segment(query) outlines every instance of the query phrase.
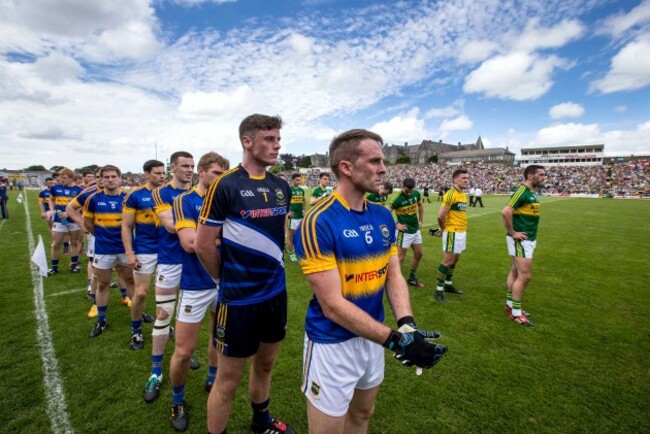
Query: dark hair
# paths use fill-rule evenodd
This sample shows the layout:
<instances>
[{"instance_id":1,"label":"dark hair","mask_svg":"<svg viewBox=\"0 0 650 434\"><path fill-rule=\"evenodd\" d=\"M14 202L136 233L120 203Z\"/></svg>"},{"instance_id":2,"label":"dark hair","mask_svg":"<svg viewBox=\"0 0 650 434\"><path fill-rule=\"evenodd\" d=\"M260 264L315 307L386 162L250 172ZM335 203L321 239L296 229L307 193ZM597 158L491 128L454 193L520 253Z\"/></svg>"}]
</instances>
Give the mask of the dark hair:
<instances>
[{"instance_id":1,"label":"dark hair","mask_svg":"<svg viewBox=\"0 0 650 434\"><path fill-rule=\"evenodd\" d=\"M84 178L86 175L92 174L94 177L94 172L95 171L91 170L86 169L88 170L83 170L81 173L81 174Z\"/></svg>"},{"instance_id":2,"label":"dark hair","mask_svg":"<svg viewBox=\"0 0 650 434\"><path fill-rule=\"evenodd\" d=\"M383 187L387 190L391 192L393 191L393 187L392 183L388 182L384 182L383 185Z\"/></svg>"},{"instance_id":3,"label":"dark hair","mask_svg":"<svg viewBox=\"0 0 650 434\"><path fill-rule=\"evenodd\" d=\"M414 179L412 178L405 178L402 185L404 187L411 189L415 188L416 183Z\"/></svg>"},{"instance_id":4,"label":"dark hair","mask_svg":"<svg viewBox=\"0 0 650 434\"><path fill-rule=\"evenodd\" d=\"M330 173L328 172L321 172L319 175L319 180L326 176L329 178L331 177Z\"/></svg>"},{"instance_id":5,"label":"dark hair","mask_svg":"<svg viewBox=\"0 0 650 434\"><path fill-rule=\"evenodd\" d=\"M243 119L239 127L239 136L241 140L245 136L253 139L257 132L275 129L281 129L283 122L279 115L271 116L260 114L252 114Z\"/></svg>"},{"instance_id":6,"label":"dark hair","mask_svg":"<svg viewBox=\"0 0 650 434\"><path fill-rule=\"evenodd\" d=\"M154 168L159 167L164 167L164 163L160 161L156 160L149 160L144 163L143 167L143 171L146 173L150 173Z\"/></svg>"},{"instance_id":7,"label":"dark hair","mask_svg":"<svg viewBox=\"0 0 650 434\"><path fill-rule=\"evenodd\" d=\"M456 180L455 179L462 174L467 174L468 172L468 170L464 169L457 169L453 172L452 177L452 179Z\"/></svg>"},{"instance_id":8,"label":"dark hair","mask_svg":"<svg viewBox=\"0 0 650 434\"><path fill-rule=\"evenodd\" d=\"M113 165L106 165L101 168L100 177L103 177L104 172L108 172L113 171L117 173L119 178L120 176L121 178L121 172L119 168Z\"/></svg>"},{"instance_id":9,"label":"dark hair","mask_svg":"<svg viewBox=\"0 0 650 434\"><path fill-rule=\"evenodd\" d=\"M170 158L170 162L171 164L175 164L177 163L179 158L181 157L186 158L193 158L192 154L188 152L184 151L177 151L172 154Z\"/></svg>"},{"instance_id":10,"label":"dark hair","mask_svg":"<svg viewBox=\"0 0 650 434\"><path fill-rule=\"evenodd\" d=\"M291 176L291 180L293 180L297 178L300 178L301 177L300 173L293 173Z\"/></svg>"},{"instance_id":11,"label":"dark hair","mask_svg":"<svg viewBox=\"0 0 650 434\"><path fill-rule=\"evenodd\" d=\"M45 177L45 182L49 181L53 181L55 179L51 177L47 177L46 179Z\"/></svg>"},{"instance_id":12,"label":"dark hair","mask_svg":"<svg viewBox=\"0 0 650 434\"><path fill-rule=\"evenodd\" d=\"M544 166L538 165L530 165L525 168L524 173L524 180L527 180L529 175L534 175L539 170L545 170Z\"/></svg>"},{"instance_id":13,"label":"dark hair","mask_svg":"<svg viewBox=\"0 0 650 434\"><path fill-rule=\"evenodd\" d=\"M354 129L342 133L333 139L329 147L329 157L330 167L335 175L339 176L339 165L341 161L346 160L355 163L359 157L360 153L358 145L363 139L371 139L383 144L383 140L381 136L373 132L363 129Z\"/></svg>"}]
</instances>

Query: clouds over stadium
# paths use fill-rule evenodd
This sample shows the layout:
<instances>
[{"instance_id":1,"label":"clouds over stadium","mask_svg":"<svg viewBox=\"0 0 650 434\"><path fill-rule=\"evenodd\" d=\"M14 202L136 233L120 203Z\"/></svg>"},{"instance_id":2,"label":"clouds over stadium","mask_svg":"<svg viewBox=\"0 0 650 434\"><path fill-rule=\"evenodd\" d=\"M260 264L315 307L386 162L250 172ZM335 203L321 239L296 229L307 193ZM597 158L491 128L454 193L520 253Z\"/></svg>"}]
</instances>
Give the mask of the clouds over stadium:
<instances>
[{"instance_id":1,"label":"clouds over stadium","mask_svg":"<svg viewBox=\"0 0 650 434\"><path fill-rule=\"evenodd\" d=\"M5 163L9 167L23 167L30 164L64 164L61 158L76 161L75 166L99 162L114 162L127 152L133 158L124 169L137 170L141 161L152 157L156 142L161 156L185 148L198 155L215 149L237 162L241 154L236 132L240 119L251 112L280 113L287 123L283 133L284 151L295 153L323 152L334 133L353 127L376 128L387 140L397 143L446 138L452 141L473 142L479 134L495 147L517 142L516 148L545 140L551 108L570 101L583 108L584 125L598 125L599 139L612 132L644 137L641 125L649 120L637 106L617 97L621 93L648 95L648 63L638 55L648 48L648 0L624 10L614 7L596 9L600 2L579 0L517 3L516 7L488 0L459 5L448 2L332 2L336 7L304 2L293 8L262 8L254 16L239 2L179 0L171 1L122 0L83 2L64 0L38 0L27 2L4 0L0 18L4 36L0 41L0 139L2 146L25 147L33 156L14 156ZM597 19L602 30L594 34L590 13L608 11ZM87 153L66 154L67 149L89 149ZM567 112L551 119L578 117ZM614 111L614 107L626 105L626 112ZM615 96L605 102L602 93ZM100 159L91 150L102 149ZM605 111L613 118L597 117ZM579 70L584 62L589 71Z\"/></svg>"}]
</instances>

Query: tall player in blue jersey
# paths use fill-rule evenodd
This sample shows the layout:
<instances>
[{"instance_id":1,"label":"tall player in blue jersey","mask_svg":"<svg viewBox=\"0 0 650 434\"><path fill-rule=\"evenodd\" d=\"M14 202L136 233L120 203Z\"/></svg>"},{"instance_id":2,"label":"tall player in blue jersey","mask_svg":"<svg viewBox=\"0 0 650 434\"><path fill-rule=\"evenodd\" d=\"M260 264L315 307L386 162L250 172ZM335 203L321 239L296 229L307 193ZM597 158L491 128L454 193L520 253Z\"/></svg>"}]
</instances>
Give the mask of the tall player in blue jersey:
<instances>
[{"instance_id":1,"label":"tall player in blue jersey","mask_svg":"<svg viewBox=\"0 0 650 434\"><path fill-rule=\"evenodd\" d=\"M407 284L401 272L396 245L395 226L390 211L381 205L368 202L363 196L368 192L377 193L382 185L382 178L386 171L381 136L366 130L350 130L334 138L329 149L330 165L338 180L337 188L332 195L322 200L307 213L295 238L296 254L315 294L308 307L305 325L306 333L304 350L302 391L306 395L309 432L327 434L366 433L384 373L384 347L393 350L404 365L430 368L438 362L446 350L445 346L425 341L440 335L415 328ZM393 330L382 323L384 319L383 298L384 290L401 330Z\"/></svg>"},{"instance_id":2,"label":"tall player in blue jersey","mask_svg":"<svg viewBox=\"0 0 650 434\"><path fill-rule=\"evenodd\" d=\"M217 285L203 267L194 251L197 224L206 191L211 183L229 169L229 161L215 152L209 152L201 157L197 165L198 183L192 190L179 196L175 199L173 211L176 230L184 251L178 307L176 311L176 327L175 348L170 364L170 380L172 387L171 425L175 430L183 432L188 428L188 414L185 405L185 385L189 372L192 354L197 346L201 328L201 323L209 309L211 330L214 329L217 295ZM214 383L217 370L217 352L212 340L212 332L208 348L209 367L205 390L209 391Z\"/></svg>"},{"instance_id":3,"label":"tall player in blue jersey","mask_svg":"<svg viewBox=\"0 0 650 434\"><path fill-rule=\"evenodd\" d=\"M132 335L130 346L131 350L142 350L144 345L142 330L142 324L143 318L150 322L154 319L144 314L144 306L151 281L151 277L155 270L157 262L159 229L158 222L154 210L153 190L164 185L166 178L164 163L156 160L149 160L143 164L143 172L147 177L147 182L142 186L133 190L126 196L122 214L122 238L129 266L133 272L135 290L131 305Z\"/></svg>"},{"instance_id":4,"label":"tall player in blue jersey","mask_svg":"<svg viewBox=\"0 0 650 434\"><path fill-rule=\"evenodd\" d=\"M133 277L128 265L121 236L121 226L123 202L126 195L121 188L121 173L118 167L110 165L102 167L101 174L104 189L98 191L87 199L84 210L84 226L95 238L95 249L93 265L97 279L97 285L95 297L98 314L97 321L89 336L93 338L99 336L107 327L106 314L109 297L109 288L112 269L119 264L123 266L116 269L125 283L130 294L133 294Z\"/></svg>"},{"instance_id":5,"label":"tall player in blue jersey","mask_svg":"<svg viewBox=\"0 0 650 434\"><path fill-rule=\"evenodd\" d=\"M50 197L50 210L52 214L53 224L52 231L51 268L48 272L49 275L57 274L59 270L59 258L61 253L61 249L66 235L70 234L71 250L71 262L70 264L72 273L80 273L81 270L78 264L78 257L81 246L81 227L69 219L66 210L68 203L74 199L83 189L75 185L74 180L75 173L71 169L65 168L60 171L59 184L52 187Z\"/></svg>"},{"instance_id":6,"label":"tall player in blue jersey","mask_svg":"<svg viewBox=\"0 0 650 434\"><path fill-rule=\"evenodd\" d=\"M189 152L179 151L172 154L170 158L170 165L173 175L172 180L166 185L153 190L152 194L155 204L154 211L160 222L155 289L157 310L152 336L151 372L146 384L144 394L144 401L150 403L158 398L163 375L163 356L166 345L169 339L170 324L176 300L176 292L179 287L182 269L183 251L175 229L173 218L172 209L175 198L190 189L194 170L194 162L193 157Z\"/></svg>"},{"instance_id":7,"label":"tall player in blue jersey","mask_svg":"<svg viewBox=\"0 0 650 434\"><path fill-rule=\"evenodd\" d=\"M249 389L253 413L252 432L273 434L292 433L292 429L279 420L271 417L269 411L271 375L278 351L286 333L287 309L286 280L283 257L285 220L291 195L289 184L265 169L277 162L280 148L281 117L256 114L247 117L240 123L239 134L243 149L242 163L212 183L206 195L198 225L194 248L206 270L215 281L220 280L215 333L217 343L219 371L208 400L208 431L215 434L226 432L234 396L240 382L247 359L251 358ZM221 238L221 253L217 251L215 244Z\"/></svg>"}]
</instances>

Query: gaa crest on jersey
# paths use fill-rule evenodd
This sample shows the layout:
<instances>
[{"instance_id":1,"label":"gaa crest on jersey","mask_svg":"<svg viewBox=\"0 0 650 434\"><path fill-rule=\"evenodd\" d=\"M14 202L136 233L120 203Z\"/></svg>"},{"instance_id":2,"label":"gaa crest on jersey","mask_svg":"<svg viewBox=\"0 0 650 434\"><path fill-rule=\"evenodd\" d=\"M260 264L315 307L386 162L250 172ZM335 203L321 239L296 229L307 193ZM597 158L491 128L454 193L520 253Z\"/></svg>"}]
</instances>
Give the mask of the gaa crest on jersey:
<instances>
[{"instance_id":1,"label":"gaa crest on jersey","mask_svg":"<svg viewBox=\"0 0 650 434\"><path fill-rule=\"evenodd\" d=\"M384 238L387 239L390 237L390 233L387 227L387 225L382 224L380 227L381 233Z\"/></svg>"},{"instance_id":2,"label":"gaa crest on jersey","mask_svg":"<svg viewBox=\"0 0 650 434\"><path fill-rule=\"evenodd\" d=\"M311 382L310 391L312 395L312 396L316 397L319 395L320 391L320 386L316 383L313 381Z\"/></svg>"}]
</instances>

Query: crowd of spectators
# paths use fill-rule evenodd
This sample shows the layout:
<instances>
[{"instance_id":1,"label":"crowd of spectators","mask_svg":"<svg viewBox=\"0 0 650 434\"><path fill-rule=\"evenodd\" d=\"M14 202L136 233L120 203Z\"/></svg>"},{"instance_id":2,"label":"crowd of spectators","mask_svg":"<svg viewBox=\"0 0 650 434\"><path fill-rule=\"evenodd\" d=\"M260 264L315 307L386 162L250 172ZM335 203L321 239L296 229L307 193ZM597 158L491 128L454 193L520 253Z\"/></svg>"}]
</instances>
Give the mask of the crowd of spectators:
<instances>
[{"instance_id":1,"label":"crowd of spectators","mask_svg":"<svg viewBox=\"0 0 650 434\"><path fill-rule=\"evenodd\" d=\"M606 196L650 197L650 160L633 160L614 164L591 166L546 166L547 180L543 190L543 194L580 194ZM439 164L427 164L421 165L404 164L387 166L386 180L392 183L395 188L399 188L406 177L415 179L417 188L421 190L426 186L433 192L446 191L451 184L452 172L462 166ZM485 163L481 162L462 165L470 172L470 186L481 188L485 194L510 194L522 181L523 167L511 166L495 163ZM307 187L315 187L318 183L319 169L312 169L305 178ZM335 184L334 176L331 183Z\"/></svg>"}]
</instances>

